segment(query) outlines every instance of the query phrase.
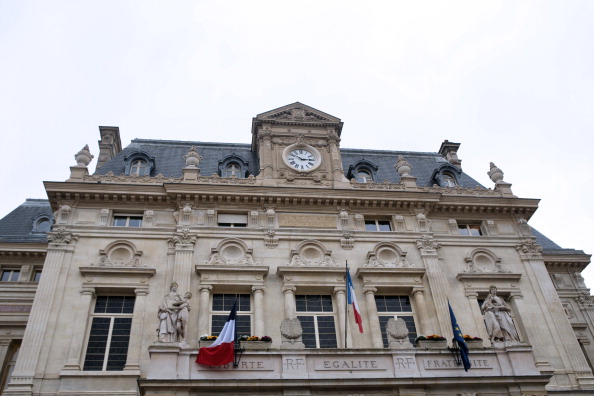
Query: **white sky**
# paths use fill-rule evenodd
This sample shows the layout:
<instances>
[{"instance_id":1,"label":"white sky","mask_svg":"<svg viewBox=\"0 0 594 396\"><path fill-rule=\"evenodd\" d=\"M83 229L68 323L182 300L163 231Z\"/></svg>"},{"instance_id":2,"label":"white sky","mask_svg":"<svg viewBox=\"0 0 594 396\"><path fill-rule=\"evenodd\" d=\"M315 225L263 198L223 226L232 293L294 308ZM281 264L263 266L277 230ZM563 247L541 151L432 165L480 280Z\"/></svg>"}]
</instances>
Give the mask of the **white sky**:
<instances>
[{"instance_id":1,"label":"white sky","mask_svg":"<svg viewBox=\"0 0 594 396\"><path fill-rule=\"evenodd\" d=\"M344 120L341 147L437 152L443 139L462 143L459 153L465 171L488 188L494 186L486 174L491 160L505 172L505 179L518 197L542 199L540 208L529 223L560 245L594 254L594 242L589 231L594 220L589 202L594 195L588 160L594 127L594 1L408 1L134 1L32 1L0 0L0 124L2 128L0 151L0 218L29 198L46 198L42 182L67 180L75 153L88 143L97 158L98 125L119 126L124 147L135 137L145 138L250 143L251 117L297 100ZM594 288L594 264L584 272L587 284Z\"/></svg>"}]
</instances>

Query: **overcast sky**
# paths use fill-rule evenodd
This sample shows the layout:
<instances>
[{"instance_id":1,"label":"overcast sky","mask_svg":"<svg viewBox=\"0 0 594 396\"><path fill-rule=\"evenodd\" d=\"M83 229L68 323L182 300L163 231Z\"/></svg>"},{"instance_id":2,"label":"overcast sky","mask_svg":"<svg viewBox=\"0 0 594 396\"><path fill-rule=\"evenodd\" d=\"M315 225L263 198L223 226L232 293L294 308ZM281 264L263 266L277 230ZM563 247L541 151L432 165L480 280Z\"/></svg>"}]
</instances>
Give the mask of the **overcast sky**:
<instances>
[{"instance_id":1,"label":"overcast sky","mask_svg":"<svg viewBox=\"0 0 594 396\"><path fill-rule=\"evenodd\" d=\"M0 0L0 124L2 129L0 151L0 218L29 198L47 198L41 181L67 180L74 156L86 143L98 157L99 125L119 126L124 147L137 138L249 143L252 116L297 101L343 119L342 147L436 152L444 139L461 143L459 153L464 171L489 188L494 185L487 176L490 160L502 169L516 196L543 200L529 223L560 245L593 253L591 200L594 196L591 163L594 123L594 1L408 1L132 1L32 1ZM588 286L594 287L594 264L584 272ZM95 170L96 157L89 169Z\"/></svg>"}]
</instances>

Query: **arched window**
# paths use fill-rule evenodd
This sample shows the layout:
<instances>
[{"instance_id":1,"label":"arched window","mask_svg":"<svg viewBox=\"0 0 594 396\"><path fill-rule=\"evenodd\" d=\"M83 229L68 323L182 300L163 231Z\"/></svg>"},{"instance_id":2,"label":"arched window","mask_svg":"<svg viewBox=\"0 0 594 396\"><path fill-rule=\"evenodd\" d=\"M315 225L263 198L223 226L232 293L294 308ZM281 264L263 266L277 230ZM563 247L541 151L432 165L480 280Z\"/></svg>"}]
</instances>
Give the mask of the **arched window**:
<instances>
[{"instance_id":1,"label":"arched window","mask_svg":"<svg viewBox=\"0 0 594 396\"><path fill-rule=\"evenodd\" d=\"M230 155L228 155L219 161L219 175L224 178L230 178L234 177L239 178L246 178L248 174L248 162L238 155L234 153Z\"/></svg>"},{"instance_id":2,"label":"arched window","mask_svg":"<svg viewBox=\"0 0 594 396\"><path fill-rule=\"evenodd\" d=\"M442 163L439 167L434 170L433 174L431 179L433 184L435 184L441 187L456 187L460 185L460 178L462 174L461 170L457 168L449 163Z\"/></svg>"},{"instance_id":3,"label":"arched window","mask_svg":"<svg viewBox=\"0 0 594 396\"><path fill-rule=\"evenodd\" d=\"M151 157L148 153L141 151L131 153L124 158L125 164L125 174L131 176L150 176L155 167L154 157Z\"/></svg>"},{"instance_id":4,"label":"arched window","mask_svg":"<svg viewBox=\"0 0 594 396\"><path fill-rule=\"evenodd\" d=\"M354 180L359 183L369 183L373 182L377 180L377 174L378 167L374 164L367 160L363 159L358 161L352 165L350 165L347 174L347 178L350 180Z\"/></svg>"},{"instance_id":5,"label":"arched window","mask_svg":"<svg viewBox=\"0 0 594 396\"><path fill-rule=\"evenodd\" d=\"M371 173L366 169L359 169L355 174L355 180L360 183L367 183L373 181L373 179Z\"/></svg>"},{"instance_id":6,"label":"arched window","mask_svg":"<svg viewBox=\"0 0 594 396\"><path fill-rule=\"evenodd\" d=\"M445 173L441 175L441 183L443 187L455 187L457 184L455 179L452 175L448 173Z\"/></svg>"},{"instance_id":7,"label":"arched window","mask_svg":"<svg viewBox=\"0 0 594 396\"><path fill-rule=\"evenodd\" d=\"M142 176L146 176L148 167L146 161L142 160L136 160L132 162L130 169L130 175Z\"/></svg>"},{"instance_id":8,"label":"arched window","mask_svg":"<svg viewBox=\"0 0 594 396\"><path fill-rule=\"evenodd\" d=\"M241 167L236 163L230 163L226 165L224 177L228 178L232 177L236 177L241 178Z\"/></svg>"}]
</instances>

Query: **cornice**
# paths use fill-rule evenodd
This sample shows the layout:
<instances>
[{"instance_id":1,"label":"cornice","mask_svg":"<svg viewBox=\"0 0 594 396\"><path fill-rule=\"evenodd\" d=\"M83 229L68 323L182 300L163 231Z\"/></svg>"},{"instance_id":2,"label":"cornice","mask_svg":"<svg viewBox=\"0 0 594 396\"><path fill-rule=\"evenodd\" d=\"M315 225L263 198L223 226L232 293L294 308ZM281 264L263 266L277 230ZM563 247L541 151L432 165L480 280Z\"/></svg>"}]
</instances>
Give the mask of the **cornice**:
<instances>
[{"instance_id":1,"label":"cornice","mask_svg":"<svg viewBox=\"0 0 594 396\"><path fill-rule=\"evenodd\" d=\"M537 209L539 200L495 196L447 195L440 189L423 189L411 191L316 188L292 186L288 187L249 185L166 183L158 185L116 184L73 182L44 182L53 209L56 210L61 201L72 201L76 205L83 201L94 204L103 203L126 205L176 206L181 202L192 202L196 205L240 205L265 206L274 205L278 207L305 208L330 206L393 211L398 210L425 209L430 212L440 213L500 214L521 216L528 219Z\"/></svg>"}]
</instances>

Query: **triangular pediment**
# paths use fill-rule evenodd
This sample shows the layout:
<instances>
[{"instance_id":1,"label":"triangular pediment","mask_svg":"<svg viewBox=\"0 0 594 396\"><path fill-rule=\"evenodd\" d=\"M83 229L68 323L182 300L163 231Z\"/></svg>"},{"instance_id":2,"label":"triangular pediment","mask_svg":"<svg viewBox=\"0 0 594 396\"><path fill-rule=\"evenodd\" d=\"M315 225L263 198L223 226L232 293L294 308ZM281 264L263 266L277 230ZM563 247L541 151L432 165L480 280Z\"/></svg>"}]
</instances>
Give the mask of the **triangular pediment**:
<instances>
[{"instance_id":1,"label":"triangular pediment","mask_svg":"<svg viewBox=\"0 0 594 396\"><path fill-rule=\"evenodd\" d=\"M291 104L266 112L260 114L256 116L256 120L261 121L267 121L289 123L328 123L332 124L337 123L341 123L340 119L318 110L312 107L303 104L299 102L296 102Z\"/></svg>"}]
</instances>

